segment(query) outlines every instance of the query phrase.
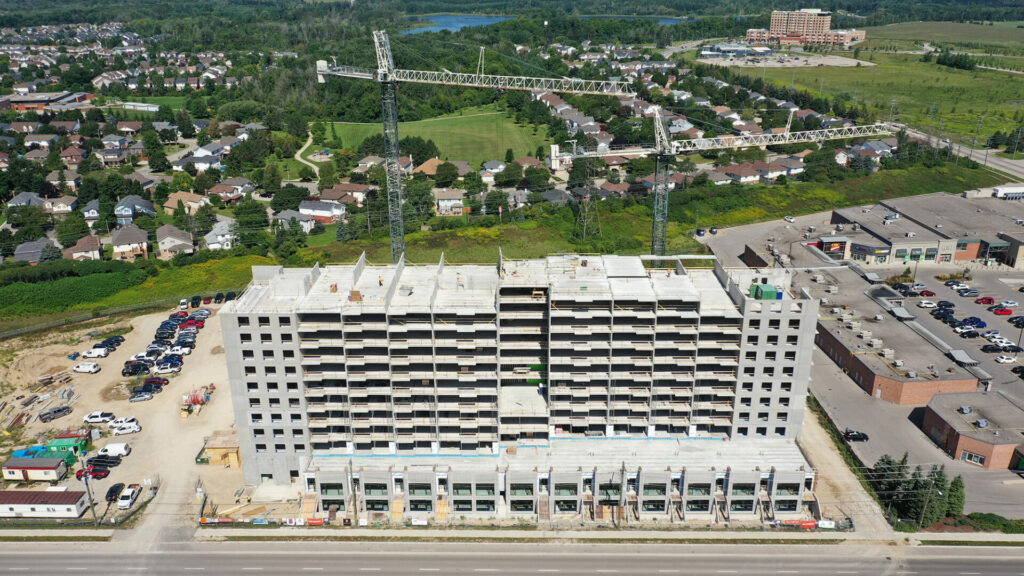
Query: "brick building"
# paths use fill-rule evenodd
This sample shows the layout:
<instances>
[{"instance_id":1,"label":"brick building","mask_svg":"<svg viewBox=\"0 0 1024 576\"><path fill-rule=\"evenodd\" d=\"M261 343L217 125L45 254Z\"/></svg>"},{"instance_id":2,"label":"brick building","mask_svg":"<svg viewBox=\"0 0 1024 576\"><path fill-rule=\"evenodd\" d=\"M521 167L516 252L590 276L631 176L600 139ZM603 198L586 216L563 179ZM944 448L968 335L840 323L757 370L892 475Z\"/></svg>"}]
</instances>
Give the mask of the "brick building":
<instances>
[{"instance_id":1,"label":"brick building","mask_svg":"<svg viewBox=\"0 0 1024 576\"><path fill-rule=\"evenodd\" d=\"M746 38L748 43L813 44L822 44L845 45L855 41L863 41L866 36L863 30L831 30L831 13L815 9L803 9L795 11L772 11L769 29L748 29Z\"/></svg>"},{"instance_id":2,"label":"brick building","mask_svg":"<svg viewBox=\"0 0 1024 576\"><path fill-rule=\"evenodd\" d=\"M939 394L934 396L926 408L922 423L922 429L937 445L953 458L989 469L1021 468L1024 464L1021 452L1021 435L1024 430L1024 408L999 391L953 394Z\"/></svg>"}]
</instances>

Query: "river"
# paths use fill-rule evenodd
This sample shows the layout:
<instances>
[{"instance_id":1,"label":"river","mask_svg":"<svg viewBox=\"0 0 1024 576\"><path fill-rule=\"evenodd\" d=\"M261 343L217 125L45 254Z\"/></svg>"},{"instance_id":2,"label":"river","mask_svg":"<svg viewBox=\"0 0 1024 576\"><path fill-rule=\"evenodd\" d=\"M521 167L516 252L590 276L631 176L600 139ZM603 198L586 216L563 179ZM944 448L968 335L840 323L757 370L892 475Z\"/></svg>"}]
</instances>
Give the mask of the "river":
<instances>
[{"instance_id":1,"label":"river","mask_svg":"<svg viewBox=\"0 0 1024 576\"><path fill-rule=\"evenodd\" d=\"M428 25L402 31L402 34L415 34L429 32L438 32L445 30L454 32L466 27L484 26L493 24L514 18L509 16L477 15L467 14L449 14L445 15L423 16L410 16L409 20L427 23ZM643 19L656 19L659 24L668 25L674 25L684 21L692 21L692 18L676 17L641 16L581 16L580 19L616 19L620 20Z\"/></svg>"}]
</instances>

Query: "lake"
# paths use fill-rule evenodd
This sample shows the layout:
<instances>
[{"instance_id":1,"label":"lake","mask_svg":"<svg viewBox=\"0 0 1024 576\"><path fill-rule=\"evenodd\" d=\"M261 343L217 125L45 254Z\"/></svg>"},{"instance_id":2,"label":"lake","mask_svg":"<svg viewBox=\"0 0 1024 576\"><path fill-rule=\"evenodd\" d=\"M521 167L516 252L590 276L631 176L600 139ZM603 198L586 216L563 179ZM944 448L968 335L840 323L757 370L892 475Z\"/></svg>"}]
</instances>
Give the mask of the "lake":
<instances>
[{"instance_id":1,"label":"lake","mask_svg":"<svg viewBox=\"0 0 1024 576\"><path fill-rule=\"evenodd\" d=\"M414 34L446 30L454 32L466 27L485 26L511 19L514 17L462 14L452 14L448 15L424 16L410 16L410 20L429 23L430 25L402 31L402 34ZM684 21L694 21L694 18L676 17L636 16L581 16L580 19L614 19L619 20L642 19L655 19L659 24L668 25L674 25Z\"/></svg>"},{"instance_id":2,"label":"lake","mask_svg":"<svg viewBox=\"0 0 1024 576\"><path fill-rule=\"evenodd\" d=\"M427 22L431 25L402 31L402 34L415 34L429 32L439 32L445 30L454 32L466 27L484 26L493 24L510 19L510 17L502 16L472 15L439 15L435 16L420 16L410 17L409 20Z\"/></svg>"}]
</instances>

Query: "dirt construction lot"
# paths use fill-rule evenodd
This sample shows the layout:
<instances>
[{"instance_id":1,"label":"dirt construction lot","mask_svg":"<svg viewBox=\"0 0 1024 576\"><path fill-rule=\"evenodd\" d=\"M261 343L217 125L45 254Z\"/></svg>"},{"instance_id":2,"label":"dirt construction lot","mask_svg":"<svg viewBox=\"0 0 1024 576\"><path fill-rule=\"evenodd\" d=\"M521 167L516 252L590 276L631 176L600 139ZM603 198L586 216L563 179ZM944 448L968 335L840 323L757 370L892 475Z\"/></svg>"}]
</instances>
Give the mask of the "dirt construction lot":
<instances>
[{"instance_id":1,"label":"dirt construction lot","mask_svg":"<svg viewBox=\"0 0 1024 576\"><path fill-rule=\"evenodd\" d=\"M751 58L698 59L697 61L704 64L748 68L803 68L823 66L832 67L854 67L859 66L863 67L876 66L872 62L834 55L808 54L799 54L799 59L795 59L793 55L783 54L774 54L766 57L758 57L756 62Z\"/></svg>"},{"instance_id":2,"label":"dirt construction lot","mask_svg":"<svg viewBox=\"0 0 1024 576\"><path fill-rule=\"evenodd\" d=\"M116 417L135 416L143 429L139 433L114 437L109 435L107 425L93 425L104 431L104 437L94 442L96 450L111 442L129 442L133 451L106 479L93 481L94 495L100 502L113 483L143 483L147 478L160 483L159 494L146 511L148 515L160 515L162 523L187 521L197 510L195 484L199 477L210 487L230 494L242 484L241 470L195 464L195 457L212 431L233 428L233 416L223 352L220 320L215 311L198 335L194 352L185 358L182 372L167 376L169 384L150 401L129 403L126 392L135 382L123 385L131 379L120 376L124 362L150 344L157 326L170 314L169 310L124 321L133 328L125 336L125 342L107 358L96 359L102 370L95 374L75 374L73 384L77 396L71 414L48 423L30 422L22 432L19 447L32 445L52 431L84 427L82 417L93 411L113 412ZM100 339L86 336L75 346L76 334L64 336L62 343L34 347L7 353L5 372L0 372L0 381L8 382L3 398L10 400L26 391L10 392L12 385L25 386L41 374L70 368L76 363L66 358L67 353L85 350ZM180 412L183 395L195 389L212 384L216 386L210 402L197 414L182 419ZM72 475L63 484L76 489L80 483ZM107 504L101 503L96 513L103 512Z\"/></svg>"}]
</instances>

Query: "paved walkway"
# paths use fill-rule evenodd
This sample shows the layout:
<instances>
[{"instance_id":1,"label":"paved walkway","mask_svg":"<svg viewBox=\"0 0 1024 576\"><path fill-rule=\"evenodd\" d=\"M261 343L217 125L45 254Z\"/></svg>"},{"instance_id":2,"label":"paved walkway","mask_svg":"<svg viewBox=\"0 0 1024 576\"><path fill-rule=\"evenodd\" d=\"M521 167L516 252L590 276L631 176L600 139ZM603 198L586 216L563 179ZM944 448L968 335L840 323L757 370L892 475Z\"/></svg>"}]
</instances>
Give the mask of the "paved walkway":
<instances>
[{"instance_id":1,"label":"paved walkway","mask_svg":"<svg viewBox=\"0 0 1024 576\"><path fill-rule=\"evenodd\" d=\"M299 162L311 168L319 179L319 170L317 165L305 159L302 155L305 150L312 144L312 133L309 133L306 141L302 147L296 152L294 158Z\"/></svg>"}]
</instances>

